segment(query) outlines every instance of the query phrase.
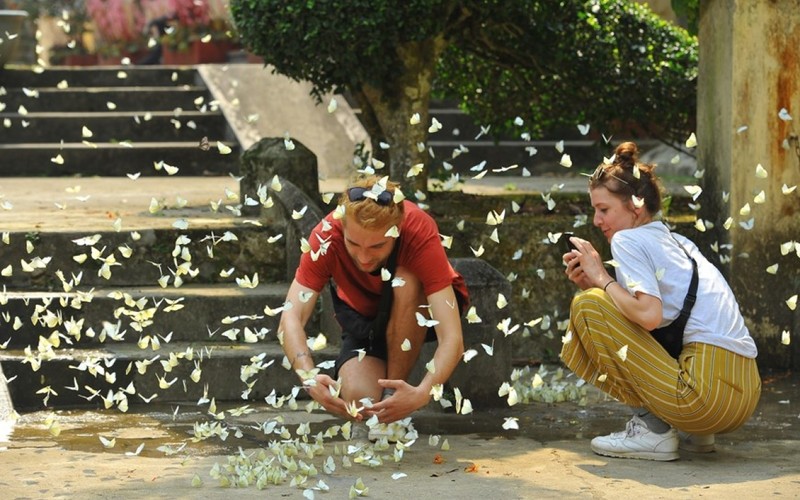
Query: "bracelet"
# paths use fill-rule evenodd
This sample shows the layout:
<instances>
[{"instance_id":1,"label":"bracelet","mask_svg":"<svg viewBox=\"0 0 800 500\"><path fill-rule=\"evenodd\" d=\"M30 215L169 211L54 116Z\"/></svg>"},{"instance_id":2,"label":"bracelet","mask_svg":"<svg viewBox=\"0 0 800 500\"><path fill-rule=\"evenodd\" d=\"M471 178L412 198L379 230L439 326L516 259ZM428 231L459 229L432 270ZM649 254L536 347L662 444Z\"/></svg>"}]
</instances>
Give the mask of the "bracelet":
<instances>
[{"instance_id":1,"label":"bracelet","mask_svg":"<svg viewBox=\"0 0 800 500\"><path fill-rule=\"evenodd\" d=\"M606 292L606 290L611 284L616 282L616 280L612 279L603 287L603 291Z\"/></svg>"}]
</instances>

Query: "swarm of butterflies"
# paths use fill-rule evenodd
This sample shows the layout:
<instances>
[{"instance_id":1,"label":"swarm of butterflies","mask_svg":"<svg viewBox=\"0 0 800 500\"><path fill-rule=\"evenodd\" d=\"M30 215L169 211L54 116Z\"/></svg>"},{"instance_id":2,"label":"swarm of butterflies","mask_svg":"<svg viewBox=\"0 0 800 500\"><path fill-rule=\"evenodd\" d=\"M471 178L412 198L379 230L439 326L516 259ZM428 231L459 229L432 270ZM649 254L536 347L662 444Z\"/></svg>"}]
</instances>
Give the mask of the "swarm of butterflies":
<instances>
[{"instance_id":1,"label":"swarm of butterflies","mask_svg":"<svg viewBox=\"0 0 800 500\"><path fill-rule=\"evenodd\" d=\"M319 474L333 475L338 467L349 468L356 464L374 468L389 462L401 462L407 450L419 439L409 419L404 421L400 439L391 445L383 439L371 444L352 440L352 423L334 425L313 434L309 423L300 424L292 431L280 415L252 426L269 442L263 449L252 451L241 450L210 470L210 477L222 486L263 488L286 483L302 489L306 499L331 489ZM542 366L535 371L529 367L513 370L509 381L498 387L498 396L506 399L508 406L537 401L552 403L567 401L587 404L587 383L560 369ZM191 439L178 447L162 446L157 449L169 456L181 452L188 443L243 435L242 429L225 423L226 416L237 417L256 411L250 405L219 411L213 396L205 393L197 405L208 405L209 421L194 423ZM181 286L183 277L194 273L185 237L177 236L174 255L182 261L172 273L163 275L159 282L160 286ZM458 414L465 415L474 411L472 403L456 386L449 395L441 384L431 390L432 397L444 408L451 408ZM766 191L762 190L737 211L742 219L728 218L722 225L729 230L736 222L743 230L751 230L754 224L753 209L766 202ZM496 325L505 337L537 327L548 331L553 320L547 315L525 322L517 323L507 316ZM37 349L26 350L27 360L33 369L54 355L60 343L57 336L42 339ZM300 410L301 385L285 395L271 394L264 401L275 410ZM274 205L268 190L281 191L281 180L276 176L269 185L258 186L257 198L245 198L244 204L269 208ZM110 256L97 255L94 237L87 237L74 242L92 250L91 258L104 261L99 272L106 279L120 262ZM462 145L440 164L451 176L441 184L443 189L455 189L466 180L453 171L453 160L469 150ZM532 175L527 168L514 165L489 169L485 160L470 168L474 181L490 174L518 170L523 177ZM136 308L134 299L121 295L117 298L127 303L131 326L143 328L153 321L144 308ZM106 408L128 409L128 396L136 391L129 387L106 395L94 394L103 400ZM491 229L489 240L500 245L500 230L507 214L504 210L488 212L485 224ZM55 328L62 325L68 333L82 331L81 323L44 314L36 320ZM242 367L241 379L246 384L266 366L263 356ZM231 148L218 140L214 145L205 136L197 146L204 151L217 150L219 154L231 154ZM563 140L555 144L563 168L570 169L573 165ZM372 159L359 167L359 173L374 174L386 166L378 160ZM56 437L61 431L57 414L50 413L45 420L45 427ZM367 495L369 489L360 478L349 489L349 498ZM58 271L57 276L67 292L73 290L81 281L76 275L69 279ZM260 284L256 274L235 279L238 287L253 288ZM550 211L557 205L552 195L564 186L556 184L541 197ZM800 259L800 242L788 241L781 245L781 255L795 253ZM165 367L184 359L193 360L197 353L185 352L160 361ZM154 168L172 177L180 171L177 166L156 161ZM683 187L692 198L694 210L703 191L699 185L688 185ZM139 348L170 341L168 337L143 336ZM427 445L449 451L448 440L432 434ZM417 312L416 319L421 326L435 326L438 322L428 313ZM321 334L307 340L312 351L322 349L327 343L325 336ZM46 268L47 262L34 260L22 263L24 272ZM330 364L322 364L313 370L300 374L304 383L310 383L320 369L330 368ZM520 429L517 417L505 417L501 427L505 430ZM113 449L117 441L113 436L98 436L101 448ZM558 323L557 328L565 333L561 341L567 343L573 339L566 320ZM520 138L527 142L531 141L530 133L524 131L524 120L518 117L512 122L521 129ZM103 373L102 364L89 360L78 368ZM405 176L414 177L423 172L426 165L420 163L410 166ZM468 323L481 323L478 312L472 305L465 316ZM45 406L57 390L48 385L40 390ZM714 222L697 218L695 226L699 232L713 228ZM292 305L287 302L278 308L265 307L264 313L273 317ZM372 402L364 400L350 404L350 411L354 415ZM467 363L482 353L471 347L464 352L463 362ZM442 130L442 123L432 117L427 133L434 134ZM178 378L169 379L166 374L158 379L160 388L166 389L176 382ZM112 324L97 334L114 338L120 332ZM768 171L760 164L753 169L756 179L767 179ZM157 215L165 206L154 198L147 210ZM563 233L549 233L543 244L557 244ZM189 377L196 383L201 377L200 362L195 360L195 369ZM143 373L155 360L137 361L135 368ZM502 311L508 304L508 299L498 293L496 307ZM178 219L172 226L178 231L188 228L188 220ZM283 139L285 148L292 151L295 146L288 132ZM587 216L575 216L574 228L587 224ZM578 132L585 137L590 131L590 124L578 124ZM441 244L449 249L454 236L441 235ZM798 296L786 298L786 306L795 311ZM793 120L786 109L781 109L777 118L786 121ZM782 192L786 197L795 192L796 186L783 185ZM494 345L482 344L483 355L492 356ZM421 125L420 114L414 114L409 118L410 125ZM684 144L691 149L698 145L693 133ZM624 346L616 353L622 361L626 361L628 346ZM326 108L331 114L339 108L333 97ZM712 249L719 254L722 262L728 259L720 250L731 250L715 245ZM313 400L303 406L308 412L320 409ZM3 276L11 276L14 268L9 264L0 271ZM191 480L192 486L203 486L204 480L197 475ZM481 245L471 250L477 258L487 250ZM227 233L215 238L214 244L236 236ZM94 133L83 126L82 136L87 142ZM766 267L767 273L778 274L779 263ZM14 204L2 199L0 209L11 210ZM425 194L417 191L415 198L424 208ZM226 192L226 200L238 201L238 193ZM524 146L531 158L539 151L533 146ZM311 252L311 245L301 239L301 251ZM790 331L783 331L781 341L790 344ZM428 151L433 158L432 148L418 143L418 151ZM490 127L482 127L475 140L490 132ZM180 299L167 304L171 309L181 308ZM128 455L139 455L145 447L143 443ZM304 209L291 214L296 220L305 216ZM435 373L436 365L430 359L425 368ZM521 206L511 201L510 212L517 213ZM327 204L333 197L333 193L326 193L322 198ZM410 341L404 339L402 349L411 350ZM397 228L392 228L386 236L397 237ZM524 256L519 249L512 258L516 261ZM332 451L330 441L342 436L345 442L334 442ZM366 424L371 427L379 425L374 417ZM406 474L394 473L392 479L401 480ZM258 341L258 332L249 331L253 341ZM728 202L730 193L721 193L722 201ZM7 231L2 235L4 244L10 243ZM127 176L135 181L141 173L132 173ZM608 375L600 374L597 381L604 382ZM396 202L405 197L398 189ZM146 403L155 396L140 396ZM385 188L386 177L376 187ZM748 127L742 126L736 132L745 133ZM390 144L381 142L378 147L389 148ZM695 177L701 179L704 171L697 171ZM539 277L544 279L544 270L537 270ZM327 248L322 244L316 257ZM215 203L211 209L218 210L221 203ZM249 116L248 121L258 120L258 116ZM680 161L680 155L675 155L673 163ZM58 156L51 161L64 163ZM460 231L464 226L463 220L457 226ZM8 299L4 289L0 298ZM234 205L230 210L240 216ZM607 144L612 138L602 136ZM123 258L127 250L120 248ZM643 203L634 197L634 204ZM83 261L91 256L82 254Z\"/></svg>"}]
</instances>

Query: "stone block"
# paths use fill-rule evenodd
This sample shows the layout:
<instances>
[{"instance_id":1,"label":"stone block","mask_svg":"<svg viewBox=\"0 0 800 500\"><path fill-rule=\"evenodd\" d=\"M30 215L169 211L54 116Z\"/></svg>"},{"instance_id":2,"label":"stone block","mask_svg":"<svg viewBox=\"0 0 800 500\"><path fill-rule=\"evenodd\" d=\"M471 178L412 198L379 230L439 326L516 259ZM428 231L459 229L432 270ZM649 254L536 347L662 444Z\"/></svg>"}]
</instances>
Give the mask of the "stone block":
<instances>
[{"instance_id":1,"label":"stone block","mask_svg":"<svg viewBox=\"0 0 800 500\"><path fill-rule=\"evenodd\" d=\"M511 378L512 343L495 327L503 318L503 312L497 308L497 300L499 292L509 298L511 294L511 286L507 279L496 269L483 260L475 258L450 259L454 269L463 276L469 289L471 305L475 307L478 315L481 319L481 323L470 323L465 319L461 319L465 350L475 349L480 353L467 363L461 361L447 383L448 388L459 388L463 396L471 401L474 407L498 407L506 404L505 400L497 395L500 386ZM425 365L432 357L437 345L434 341L425 345L410 378L412 383L417 383L425 375ZM485 344L492 347L492 356L488 355L481 344Z\"/></svg>"},{"instance_id":2,"label":"stone block","mask_svg":"<svg viewBox=\"0 0 800 500\"><path fill-rule=\"evenodd\" d=\"M292 183L306 196L314 207L319 208L320 204L317 158L308 148L298 141L294 141L294 150L287 150L283 138L262 138L244 153L241 159L241 168L240 195L244 201L246 195L258 201L257 193L259 185L267 186L269 195L286 197L286 195L269 187L275 175ZM259 210L260 206L252 207L244 206L243 213L253 215L260 213L264 217L270 218L269 210Z\"/></svg>"}]
</instances>

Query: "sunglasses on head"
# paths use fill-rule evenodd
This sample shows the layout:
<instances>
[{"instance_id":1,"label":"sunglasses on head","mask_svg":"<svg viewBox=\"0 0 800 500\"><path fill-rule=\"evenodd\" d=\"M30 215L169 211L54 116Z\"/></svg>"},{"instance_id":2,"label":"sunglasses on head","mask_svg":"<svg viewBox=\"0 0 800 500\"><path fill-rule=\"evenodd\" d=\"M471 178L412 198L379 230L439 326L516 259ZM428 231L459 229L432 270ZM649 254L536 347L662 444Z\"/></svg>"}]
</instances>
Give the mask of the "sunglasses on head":
<instances>
[{"instance_id":1,"label":"sunglasses on head","mask_svg":"<svg viewBox=\"0 0 800 500\"><path fill-rule=\"evenodd\" d=\"M626 185L630 186L630 183L619 177L609 172L606 168L606 166L601 164L597 168L594 172L589 178L593 181L597 181L601 180L604 175L607 175L625 184Z\"/></svg>"},{"instance_id":2,"label":"sunglasses on head","mask_svg":"<svg viewBox=\"0 0 800 500\"><path fill-rule=\"evenodd\" d=\"M371 199L381 206L389 206L393 201L393 193L387 190L382 191L380 194L375 195L373 191L370 189L362 187L353 187L348 189L348 197L351 202L358 202L367 199Z\"/></svg>"}]
</instances>

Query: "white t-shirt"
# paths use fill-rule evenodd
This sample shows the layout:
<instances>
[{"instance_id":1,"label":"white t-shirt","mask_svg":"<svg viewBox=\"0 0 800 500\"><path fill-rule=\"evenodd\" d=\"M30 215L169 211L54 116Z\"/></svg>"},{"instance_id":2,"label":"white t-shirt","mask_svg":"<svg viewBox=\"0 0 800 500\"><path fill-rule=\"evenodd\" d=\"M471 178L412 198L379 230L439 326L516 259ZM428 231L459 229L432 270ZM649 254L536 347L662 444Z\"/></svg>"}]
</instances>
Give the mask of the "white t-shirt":
<instances>
[{"instance_id":1,"label":"white t-shirt","mask_svg":"<svg viewBox=\"0 0 800 500\"><path fill-rule=\"evenodd\" d=\"M757 348L745 324L732 290L718 269L705 258L693 242L679 234L671 234L665 224L657 220L645 225L615 233L611 241L611 253L617 265L616 270L617 281L624 286L633 294L641 292L655 297L662 301L663 317L660 327L666 326L679 316L692 276L692 263L677 242L697 261L699 279L696 302L685 327L683 343L699 342L719 346L749 358L756 358Z\"/></svg>"}]
</instances>

